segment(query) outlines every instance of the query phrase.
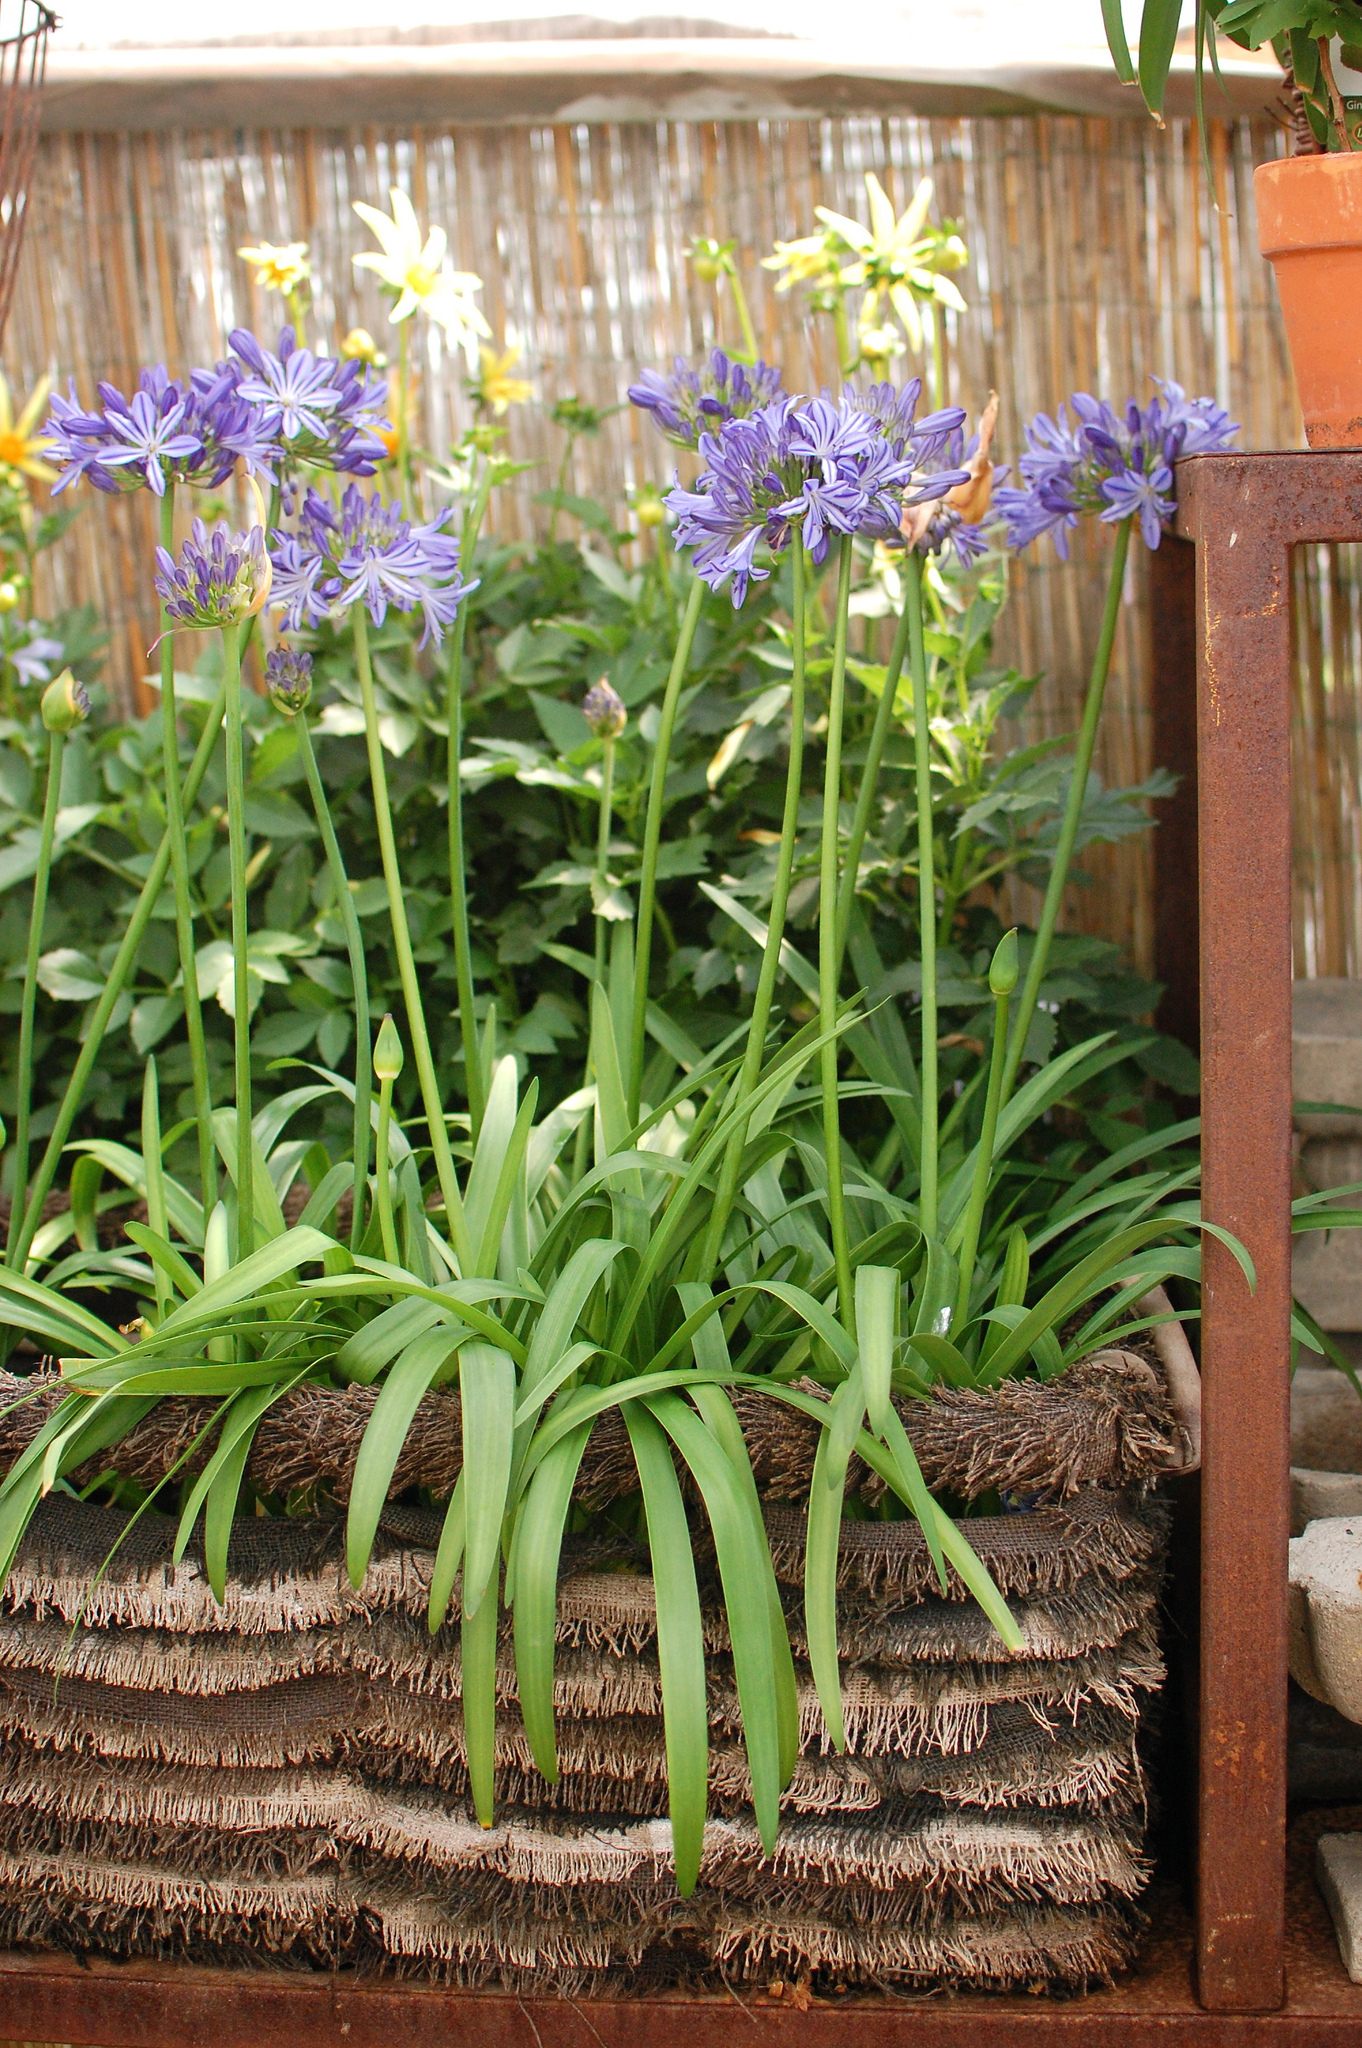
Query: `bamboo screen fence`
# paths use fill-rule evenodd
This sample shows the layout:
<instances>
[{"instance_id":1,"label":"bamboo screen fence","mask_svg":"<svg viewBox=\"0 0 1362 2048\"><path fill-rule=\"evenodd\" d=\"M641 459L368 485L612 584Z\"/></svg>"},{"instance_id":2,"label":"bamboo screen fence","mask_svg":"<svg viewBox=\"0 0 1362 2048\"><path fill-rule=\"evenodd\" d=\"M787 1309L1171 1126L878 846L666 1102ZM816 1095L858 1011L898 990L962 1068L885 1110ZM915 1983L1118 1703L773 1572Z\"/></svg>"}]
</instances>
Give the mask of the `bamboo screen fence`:
<instances>
[{"instance_id":1,"label":"bamboo screen fence","mask_svg":"<svg viewBox=\"0 0 1362 2048\"><path fill-rule=\"evenodd\" d=\"M48 368L88 395L102 376L126 385L143 361L211 362L239 320L268 330L282 303L260 298L236 249L259 240L307 239L320 284L312 329L333 347L354 323L388 338L383 305L351 257L372 243L350 204L405 186L422 216L445 224L456 264L484 278L483 302L499 343L518 346L538 399L509 415L509 453L537 464L502 500L501 528L525 533L548 516L531 501L554 484L565 441L548 408L569 392L598 408L617 405L634 368L733 338L731 311L684 261L692 236L737 237L760 343L794 389L836 380L831 329L757 266L775 240L811 230L817 203L863 214L865 170L877 171L902 207L924 171L936 177L940 211L961 221L972 263L959 279L971 308L948 331L949 397L973 408L999 390L1004 454L1014 452L1022 419L1082 387L1123 398L1156 372L1217 395L1243 423L1245 446L1296 446L1300 426L1268 268L1256 252L1251 167L1280 147L1270 122L1212 124L1209 179L1190 129L1048 117L941 121L905 117L747 123L47 136L5 356L17 388ZM1320 555L1300 564L1298 971L1362 972L1358 716L1362 685L1362 607L1352 561ZM1045 678L1026 716L1034 736L1072 727L1100 607L1103 537L1087 535L1074 576L1043 545L1019 565L1001 654ZM97 602L111 629L111 682L126 706L139 706L153 628L149 507L143 497L90 504L51 562L49 598ZM1149 668L1137 564L1127 594L1100 769L1108 780L1137 781L1151 770ZM1151 957L1151 856L1147 842L1087 856L1092 881L1075 921ZM627 406L577 448L570 487L603 498L625 521L625 483L668 480L671 453ZM471 417L463 360L440 355L437 330L422 335L422 430L429 446Z\"/></svg>"}]
</instances>

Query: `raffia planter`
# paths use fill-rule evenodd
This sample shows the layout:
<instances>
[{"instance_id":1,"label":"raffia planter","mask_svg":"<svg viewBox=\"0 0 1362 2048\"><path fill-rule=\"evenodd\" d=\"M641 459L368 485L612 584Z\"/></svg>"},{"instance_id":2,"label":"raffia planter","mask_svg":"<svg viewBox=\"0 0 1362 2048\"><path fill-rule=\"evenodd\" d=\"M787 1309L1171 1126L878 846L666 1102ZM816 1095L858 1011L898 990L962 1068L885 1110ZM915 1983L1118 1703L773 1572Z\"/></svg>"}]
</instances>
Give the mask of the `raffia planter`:
<instances>
[{"instance_id":1,"label":"raffia planter","mask_svg":"<svg viewBox=\"0 0 1362 2048\"><path fill-rule=\"evenodd\" d=\"M1078 1986L1110 1978L1131 1958L1147 1874L1141 1723L1163 1680L1156 1617L1165 1515L1150 1491L1160 1471L1192 1461L1194 1424L1150 1360L1107 1352L1052 1384L903 1405L929 1483L968 1499L997 1486L1019 1511L970 1519L968 1534L1023 1623L1026 1653L1010 1658L957 1581L944 1600L914 1523L868 1519L844 1523L840 1567L848 1755L830 1754L803 1656L799 1590L813 1426L757 1398L739 1398L801 1675L801 1751L774 1859L764 1859L755 1829L722 1608L709 1606L711 1813L699 1890L681 1901L672 1880L653 1600L644 1553L579 1545L565 1557L558 1622L559 1784L549 1788L534 1769L519 1719L509 1641L499 1664L497 1826L480 1829L466 1800L457 1630L430 1637L423 1617L440 1517L392 1502L360 1591L345 1576L342 1525L333 1515L237 1521L226 1607L216 1606L196 1552L171 1566L172 1521L128 1518L60 1496L45 1501L10 1576L0 1626L0 1937L12 1944L323 1968L382 1967L464 1983L606 1993L679 1982L804 1979L822 1985ZM259 1483L284 1492L321 1481L343 1499L372 1392L358 1389L280 1405L252 1453ZM458 1397L444 1392L422 1406L397 1487L450 1488L458 1468ZM193 1404L164 1403L114 1456L123 1470L159 1477L197 1428ZM592 1440L578 1492L596 1503L631 1490L627 1442L605 1422ZM5 1462L41 1419L41 1401L6 1419ZM873 1516L874 1484L851 1474Z\"/></svg>"}]
</instances>

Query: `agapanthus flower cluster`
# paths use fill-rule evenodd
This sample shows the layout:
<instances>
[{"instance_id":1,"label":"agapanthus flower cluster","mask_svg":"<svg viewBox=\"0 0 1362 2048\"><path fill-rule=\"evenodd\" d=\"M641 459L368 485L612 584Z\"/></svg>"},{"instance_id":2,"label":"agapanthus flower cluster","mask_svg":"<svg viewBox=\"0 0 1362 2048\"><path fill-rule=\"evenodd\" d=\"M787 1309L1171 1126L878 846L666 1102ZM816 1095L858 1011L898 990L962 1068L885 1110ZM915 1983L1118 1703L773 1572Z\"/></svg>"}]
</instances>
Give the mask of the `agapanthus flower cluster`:
<instances>
[{"instance_id":1,"label":"agapanthus flower cluster","mask_svg":"<svg viewBox=\"0 0 1362 2048\"><path fill-rule=\"evenodd\" d=\"M425 624L420 646L433 639L438 646L464 598L477 586L459 576L459 542L445 527L453 512L447 510L427 524L410 522L400 502L387 503L350 485L338 510L315 490L309 489L299 510L297 531L273 533L274 601L283 606L286 630L297 631L320 624L362 602L375 626L382 624L390 607L407 613L420 606Z\"/></svg>"},{"instance_id":2,"label":"agapanthus flower cluster","mask_svg":"<svg viewBox=\"0 0 1362 2048\"><path fill-rule=\"evenodd\" d=\"M386 387L363 362L322 359L296 346L292 329L285 327L274 355L242 328L231 335L234 358L175 380L160 363L144 368L130 397L108 382L98 385L99 409L81 407L72 388L69 399L53 393L45 429L52 457L62 465L53 494L82 478L105 493L125 493L146 487L159 497L176 481L216 489L241 463L249 474L277 483L280 466L301 462L367 476L388 451L379 436Z\"/></svg>"},{"instance_id":3,"label":"agapanthus flower cluster","mask_svg":"<svg viewBox=\"0 0 1362 2048\"><path fill-rule=\"evenodd\" d=\"M628 390L628 398L636 407L648 412L665 437L681 447L695 448L703 432L713 432L730 420L745 418L782 397L781 370L760 360L749 369L715 348L702 370L691 369L679 355L670 374L648 370Z\"/></svg>"},{"instance_id":4,"label":"agapanthus flower cluster","mask_svg":"<svg viewBox=\"0 0 1362 2048\"><path fill-rule=\"evenodd\" d=\"M210 532L201 519L196 519L177 559L161 546L155 551L159 569L154 583L169 619L179 625L199 629L220 628L237 624L260 610L269 594L272 574L265 550L263 528L257 525L244 532L231 530L225 521L218 522Z\"/></svg>"},{"instance_id":5,"label":"agapanthus flower cluster","mask_svg":"<svg viewBox=\"0 0 1362 2048\"><path fill-rule=\"evenodd\" d=\"M693 547L696 572L716 591L730 578L734 607L742 605L750 582L770 575L756 552L763 546L773 558L784 551L797 527L815 563L824 561L832 537L859 534L878 539L897 535L904 508L938 498L966 477L965 470L932 471L948 433L964 419L958 407L932 416L915 430L911 416L917 395L900 394L890 422L858 392L848 390L840 399L787 397L701 436L698 449L706 465L693 490L675 487L666 501L676 515L675 544Z\"/></svg>"},{"instance_id":6,"label":"agapanthus flower cluster","mask_svg":"<svg viewBox=\"0 0 1362 2048\"><path fill-rule=\"evenodd\" d=\"M1069 401L1073 416L1061 405L1056 419L1040 413L1026 427L1026 450L1018 465L1024 485L997 492L995 502L1008 521L1008 544L1022 548L1046 533L1053 535L1058 552L1067 559L1067 531L1091 513L1111 524L1137 516L1146 546L1154 550L1176 510L1172 464L1181 457L1225 448L1240 429L1211 397L1190 399L1175 382L1154 379L1160 393L1145 408L1129 400L1123 415L1086 393L1075 393Z\"/></svg>"}]
</instances>

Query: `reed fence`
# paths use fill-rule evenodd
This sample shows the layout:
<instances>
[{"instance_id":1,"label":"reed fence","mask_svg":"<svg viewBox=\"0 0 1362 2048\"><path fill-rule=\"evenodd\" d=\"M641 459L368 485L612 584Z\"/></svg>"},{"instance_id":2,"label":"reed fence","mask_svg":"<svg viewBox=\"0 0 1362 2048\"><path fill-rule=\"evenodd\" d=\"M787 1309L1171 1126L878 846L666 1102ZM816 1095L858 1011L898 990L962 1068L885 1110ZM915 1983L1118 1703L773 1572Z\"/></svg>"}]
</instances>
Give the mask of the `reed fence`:
<instances>
[{"instance_id":1,"label":"reed fence","mask_svg":"<svg viewBox=\"0 0 1362 2048\"><path fill-rule=\"evenodd\" d=\"M319 279L311 330L334 347L353 324L389 333L373 281L350 260L370 240L350 205L405 186L421 215L446 225L455 263L484 277L483 303L500 345L517 345L538 400L509 414L509 453L537 465L501 498L501 528L524 535L548 518L533 498L554 486L565 444L548 408L569 392L595 407L617 407L633 369L735 337L730 309L684 260L692 236L737 237L761 346L798 388L836 381L831 328L756 266L775 241L811 229L817 204L863 213L865 170L877 171L901 206L923 172L936 178L940 211L959 220L972 257L960 280L971 311L947 327L949 396L973 408L1000 391L1004 453L1014 452L1023 419L1074 389L1144 393L1151 372L1217 395L1243 423L1246 447L1296 446L1300 423L1270 276L1255 247L1251 167L1281 146L1268 120L1211 124L1208 178L1191 128L1053 117L937 120L904 117L739 123L45 136L5 358L16 387L48 368L88 395L102 376L126 384L145 360L181 367L215 358L234 323L270 327L282 302L262 299L236 249L253 241L307 239ZM1362 950L1362 892L1356 859L1362 809L1356 730L1362 679L1362 606L1352 554L1315 552L1299 564L1298 963L1304 973L1357 971ZM128 709L147 703L141 680L155 627L149 575L150 508L142 496L90 506L52 558L43 601L94 600L111 628L111 685ZM1026 715L1033 736L1072 726L1101 601L1103 536L1084 535L1074 576L1044 546L1018 564L1001 656L1045 677ZM1151 674L1138 563L1127 593L1100 766L1106 779L1137 781L1151 770ZM1074 921L1151 958L1151 848L1129 844L1087 857L1091 880ZM668 450L628 406L577 447L569 485L625 513L625 485L669 478ZM421 430L431 447L472 416L464 364L430 327L421 334Z\"/></svg>"}]
</instances>

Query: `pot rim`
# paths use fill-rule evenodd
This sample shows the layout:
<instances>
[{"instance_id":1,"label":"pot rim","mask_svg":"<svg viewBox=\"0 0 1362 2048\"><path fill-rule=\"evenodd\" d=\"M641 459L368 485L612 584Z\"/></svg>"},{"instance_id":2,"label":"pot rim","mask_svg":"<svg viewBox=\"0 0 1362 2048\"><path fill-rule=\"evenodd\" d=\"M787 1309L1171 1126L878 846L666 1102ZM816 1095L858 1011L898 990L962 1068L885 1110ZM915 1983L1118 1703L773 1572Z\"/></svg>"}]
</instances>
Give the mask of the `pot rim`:
<instances>
[{"instance_id":1,"label":"pot rim","mask_svg":"<svg viewBox=\"0 0 1362 2048\"><path fill-rule=\"evenodd\" d=\"M1269 259L1341 248L1362 248L1362 202L1356 189L1362 185L1362 151L1358 152L1274 159L1255 167L1254 182L1260 254ZM1305 195L1306 179L1312 181L1308 200Z\"/></svg>"}]
</instances>

